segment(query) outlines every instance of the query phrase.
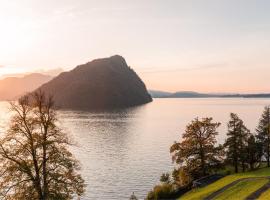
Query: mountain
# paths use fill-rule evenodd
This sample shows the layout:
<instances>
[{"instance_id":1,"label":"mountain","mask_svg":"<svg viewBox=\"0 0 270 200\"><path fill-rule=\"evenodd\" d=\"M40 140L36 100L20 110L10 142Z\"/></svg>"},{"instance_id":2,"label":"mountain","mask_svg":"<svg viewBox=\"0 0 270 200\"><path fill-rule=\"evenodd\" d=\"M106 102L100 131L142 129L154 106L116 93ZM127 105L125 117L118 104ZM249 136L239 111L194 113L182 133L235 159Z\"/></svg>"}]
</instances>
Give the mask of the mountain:
<instances>
[{"instance_id":1,"label":"mountain","mask_svg":"<svg viewBox=\"0 0 270 200\"><path fill-rule=\"evenodd\" d=\"M8 77L1 80L0 81L0 100L14 100L18 98L28 92L30 92L34 90L43 84L51 80L53 78L50 76L37 73L33 73L33 74L26 75L22 77Z\"/></svg>"},{"instance_id":2,"label":"mountain","mask_svg":"<svg viewBox=\"0 0 270 200\"><path fill-rule=\"evenodd\" d=\"M194 92L192 91L181 91L183 92L178 92L174 93L171 95L169 96L172 98L201 98L212 97L216 97L216 95L207 94Z\"/></svg>"},{"instance_id":3,"label":"mountain","mask_svg":"<svg viewBox=\"0 0 270 200\"><path fill-rule=\"evenodd\" d=\"M149 92L153 98L199 98L214 97L218 97L218 95L214 94L209 94L201 93L190 91L181 91L173 93L169 92L154 90L149 90Z\"/></svg>"},{"instance_id":4,"label":"mountain","mask_svg":"<svg viewBox=\"0 0 270 200\"><path fill-rule=\"evenodd\" d=\"M63 109L90 110L99 110L121 108L126 108L147 103L153 101L147 91L145 85L135 72L128 66L124 58L118 55L107 58L97 59L82 65L77 66L76 68L68 72L64 72L39 88L42 91L53 96L56 108Z\"/></svg>"},{"instance_id":5,"label":"mountain","mask_svg":"<svg viewBox=\"0 0 270 200\"><path fill-rule=\"evenodd\" d=\"M248 94L235 94L217 93L201 93L190 91L183 91L172 93L161 91L153 90L149 90L150 95L151 93L152 98L270 98L270 93L266 93Z\"/></svg>"},{"instance_id":6,"label":"mountain","mask_svg":"<svg viewBox=\"0 0 270 200\"><path fill-rule=\"evenodd\" d=\"M270 98L270 93L258 93L254 94L238 94L226 95L222 95L221 97L228 98L232 97L231 98L235 97L238 98L236 97L249 98Z\"/></svg>"},{"instance_id":7,"label":"mountain","mask_svg":"<svg viewBox=\"0 0 270 200\"><path fill-rule=\"evenodd\" d=\"M156 90L148 90L148 93L154 98L162 98L167 97L173 94L169 92L160 91Z\"/></svg>"}]
</instances>

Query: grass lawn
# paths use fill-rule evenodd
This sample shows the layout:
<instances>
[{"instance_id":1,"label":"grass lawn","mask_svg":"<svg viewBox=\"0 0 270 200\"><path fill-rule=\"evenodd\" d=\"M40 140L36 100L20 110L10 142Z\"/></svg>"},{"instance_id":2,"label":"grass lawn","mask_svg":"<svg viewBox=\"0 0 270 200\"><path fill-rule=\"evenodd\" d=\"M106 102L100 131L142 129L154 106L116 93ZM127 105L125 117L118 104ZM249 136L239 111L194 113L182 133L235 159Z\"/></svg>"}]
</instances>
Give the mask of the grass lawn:
<instances>
[{"instance_id":1,"label":"grass lawn","mask_svg":"<svg viewBox=\"0 0 270 200\"><path fill-rule=\"evenodd\" d=\"M242 173L235 174L227 176L205 187L192 190L181 197L178 199L185 200L197 200L202 199L206 197L212 193L225 186L236 180L243 178L252 177L259 177L270 176L270 168L261 168L263 169L259 169L259 170Z\"/></svg>"},{"instance_id":2,"label":"grass lawn","mask_svg":"<svg viewBox=\"0 0 270 200\"><path fill-rule=\"evenodd\" d=\"M256 180L244 180L238 183L216 197L215 200L225 200L232 199L243 200L258 189L264 185L270 180L267 179L260 179Z\"/></svg>"},{"instance_id":3,"label":"grass lawn","mask_svg":"<svg viewBox=\"0 0 270 200\"><path fill-rule=\"evenodd\" d=\"M270 196L270 189L268 190L261 195L258 199L259 200L269 200Z\"/></svg>"}]
</instances>

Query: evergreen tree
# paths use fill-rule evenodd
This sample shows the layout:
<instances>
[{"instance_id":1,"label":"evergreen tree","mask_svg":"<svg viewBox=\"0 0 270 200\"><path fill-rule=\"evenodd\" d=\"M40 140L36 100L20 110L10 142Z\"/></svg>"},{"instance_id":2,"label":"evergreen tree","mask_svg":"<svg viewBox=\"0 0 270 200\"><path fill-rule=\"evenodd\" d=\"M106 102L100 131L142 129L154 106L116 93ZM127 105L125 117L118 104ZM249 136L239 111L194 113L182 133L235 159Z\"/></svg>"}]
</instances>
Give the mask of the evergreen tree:
<instances>
[{"instance_id":1,"label":"evergreen tree","mask_svg":"<svg viewBox=\"0 0 270 200\"><path fill-rule=\"evenodd\" d=\"M199 177L204 176L209 173L220 160L219 153L216 146L217 141L216 140L216 136L218 133L216 129L221 125L218 123L212 122L213 118L203 118L201 121L197 118L187 125L185 132L182 137L183 137L182 142L176 142L171 146L170 151L171 152L173 161L186 169L187 169L190 174L195 178Z\"/></svg>"},{"instance_id":2,"label":"evergreen tree","mask_svg":"<svg viewBox=\"0 0 270 200\"><path fill-rule=\"evenodd\" d=\"M260 120L259 123L259 124L256 130L257 132L257 138L261 145L262 145L264 154L266 158L267 162L267 166L270 167L270 107L268 106L265 107Z\"/></svg>"},{"instance_id":3,"label":"evergreen tree","mask_svg":"<svg viewBox=\"0 0 270 200\"><path fill-rule=\"evenodd\" d=\"M226 140L224 145L226 148L227 160L231 163L232 163L235 169L235 172L238 173L238 165L241 164L242 166L242 170L245 171L245 166L247 158L247 154L246 150L248 138L250 134L250 132L246 127L243 122L236 114L232 113L230 115L230 120L228 124L228 130L227 134L228 138Z\"/></svg>"},{"instance_id":4,"label":"evergreen tree","mask_svg":"<svg viewBox=\"0 0 270 200\"><path fill-rule=\"evenodd\" d=\"M250 135L250 137L248 139L248 144L246 152L247 152L247 163L248 163L251 170L252 170L256 167L254 166L259 163L262 156L262 147L259 142L257 142L255 137L254 135Z\"/></svg>"}]
</instances>

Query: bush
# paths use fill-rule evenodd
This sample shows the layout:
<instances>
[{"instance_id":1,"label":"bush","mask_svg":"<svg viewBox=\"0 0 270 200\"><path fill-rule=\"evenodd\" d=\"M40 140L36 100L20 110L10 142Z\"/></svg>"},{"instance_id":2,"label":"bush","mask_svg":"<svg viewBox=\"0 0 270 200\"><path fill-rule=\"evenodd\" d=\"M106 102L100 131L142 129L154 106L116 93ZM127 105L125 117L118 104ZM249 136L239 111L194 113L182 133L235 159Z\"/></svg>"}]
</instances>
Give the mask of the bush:
<instances>
[{"instance_id":1,"label":"bush","mask_svg":"<svg viewBox=\"0 0 270 200\"><path fill-rule=\"evenodd\" d=\"M186 186L177 188L171 184L161 184L163 185L159 185L155 186L153 190L149 192L146 198L146 200L150 200L167 199L176 199L178 198L187 192L191 190L191 184Z\"/></svg>"},{"instance_id":2,"label":"bush","mask_svg":"<svg viewBox=\"0 0 270 200\"><path fill-rule=\"evenodd\" d=\"M178 169L174 169L172 173L173 180L175 185L177 185L179 187L184 187L191 184L192 182L192 178L185 168L181 167Z\"/></svg>"},{"instance_id":3,"label":"bush","mask_svg":"<svg viewBox=\"0 0 270 200\"><path fill-rule=\"evenodd\" d=\"M162 183L166 183L169 184L170 182L170 174L168 173L163 173L160 178L160 182Z\"/></svg>"},{"instance_id":4,"label":"bush","mask_svg":"<svg viewBox=\"0 0 270 200\"><path fill-rule=\"evenodd\" d=\"M155 186L153 190L149 192L146 199L149 200L165 199L169 199L174 197L175 196L175 192L171 184L163 183L165 184Z\"/></svg>"}]
</instances>

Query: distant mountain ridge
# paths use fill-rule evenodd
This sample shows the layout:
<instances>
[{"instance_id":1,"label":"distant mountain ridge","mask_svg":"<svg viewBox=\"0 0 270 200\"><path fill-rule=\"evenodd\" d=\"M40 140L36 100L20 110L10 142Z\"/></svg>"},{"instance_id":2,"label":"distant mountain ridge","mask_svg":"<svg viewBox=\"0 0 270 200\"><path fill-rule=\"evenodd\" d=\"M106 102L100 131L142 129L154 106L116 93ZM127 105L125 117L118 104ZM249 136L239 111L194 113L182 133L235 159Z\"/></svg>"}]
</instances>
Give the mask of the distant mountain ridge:
<instances>
[{"instance_id":1,"label":"distant mountain ridge","mask_svg":"<svg viewBox=\"0 0 270 200\"><path fill-rule=\"evenodd\" d=\"M150 97L143 82L135 72L127 64L124 58L118 55L116 55L111 57L94 60L85 64L80 65L68 72L63 72L52 80L37 89L54 96L55 106L60 109L92 110L101 110L120 108L126 108L147 103L152 101L151 95Z\"/></svg>"},{"instance_id":2,"label":"distant mountain ridge","mask_svg":"<svg viewBox=\"0 0 270 200\"><path fill-rule=\"evenodd\" d=\"M43 84L51 80L52 78L51 76L45 75L38 73L34 73L32 74L26 75L22 77L8 77L1 80L0 81L0 99L1 101L8 100L13 100L17 99L28 92L31 92Z\"/></svg>"},{"instance_id":3,"label":"distant mountain ridge","mask_svg":"<svg viewBox=\"0 0 270 200\"><path fill-rule=\"evenodd\" d=\"M154 98L270 98L270 93L265 93L247 94L224 94L206 93L201 93L190 91L181 91L173 93L155 90L149 90L149 92L153 99Z\"/></svg>"}]
</instances>

